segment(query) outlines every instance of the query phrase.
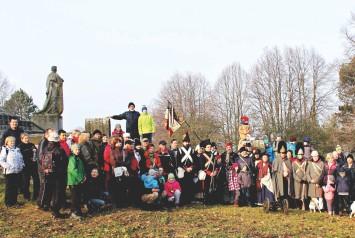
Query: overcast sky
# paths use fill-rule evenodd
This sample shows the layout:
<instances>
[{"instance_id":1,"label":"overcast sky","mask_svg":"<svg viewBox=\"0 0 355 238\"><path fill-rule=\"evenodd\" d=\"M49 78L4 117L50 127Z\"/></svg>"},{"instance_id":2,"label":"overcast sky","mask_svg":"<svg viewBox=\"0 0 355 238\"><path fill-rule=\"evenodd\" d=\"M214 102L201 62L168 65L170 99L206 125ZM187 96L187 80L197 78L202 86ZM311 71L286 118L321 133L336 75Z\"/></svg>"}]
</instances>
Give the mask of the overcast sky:
<instances>
[{"instance_id":1,"label":"overcast sky","mask_svg":"<svg viewBox=\"0 0 355 238\"><path fill-rule=\"evenodd\" d=\"M22 88L33 97L36 104L41 108L45 99L45 81L52 65L58 65L58 72L64 80L64 127L69 130L79 126L83 127L85 118L103 117L125 111L129 101L134 101L139 111L142 104L152 105L158 94L161 84L176 72L200 72L213 84L224 67L234 62L240 62L245 69L249 69L266 47L304 46L313 47L328 61L343 57L344 49L344 41L341 31L349 19L351 11L355 12L355 0L302 0L294 1L278 0L258 1L232 0L228 1L188 0L171 1L167 0L134 1L100 0L41 0L22 1L14 0L0 0L0 71L18 88Z\"/></svg>"}]
</instances>

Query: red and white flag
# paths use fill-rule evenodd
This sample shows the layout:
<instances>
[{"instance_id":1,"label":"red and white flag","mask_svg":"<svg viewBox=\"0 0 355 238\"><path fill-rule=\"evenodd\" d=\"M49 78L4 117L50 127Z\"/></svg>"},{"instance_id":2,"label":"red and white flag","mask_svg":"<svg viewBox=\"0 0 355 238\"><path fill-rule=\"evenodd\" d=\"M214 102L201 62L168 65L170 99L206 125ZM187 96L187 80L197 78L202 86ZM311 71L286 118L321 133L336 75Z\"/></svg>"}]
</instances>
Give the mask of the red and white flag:
<instances>
[{"instance_id":1,"label":"red and white flag","mask_svg":"<svg viewBox=\"0 0 355 238\"><path fill-rule=\"evenodd\" d=\"M165 127L168 131L170 137L173 133L181 127L182 121L181 123L175 112L173 105L169 102L168 101L168 106L165 113Z\"/></svg>"}]
</instances>

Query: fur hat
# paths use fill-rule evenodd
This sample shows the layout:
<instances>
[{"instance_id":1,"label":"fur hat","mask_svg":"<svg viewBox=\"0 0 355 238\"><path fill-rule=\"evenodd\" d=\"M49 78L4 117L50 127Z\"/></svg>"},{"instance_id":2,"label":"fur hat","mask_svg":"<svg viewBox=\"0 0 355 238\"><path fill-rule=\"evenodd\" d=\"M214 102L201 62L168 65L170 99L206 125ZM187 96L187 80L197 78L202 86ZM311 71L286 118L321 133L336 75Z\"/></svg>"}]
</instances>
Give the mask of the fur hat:
<instances>
[{"instance_id":1,"label":"fur hat","mask_svg":"<svg viewBox=\"0 0 355 238\"><path fill-rule=\"evenodd\" d=\"M278 144L277 152L280 153L286 153L287 151L287 146L285 142L283 141L279 141Z\"/></svg>"},{"instance_id":2,"label":"fur hat","mask_svg":"<svg viewBox=\"0 0 355 238\"><path fill-rule=\"evenodd\" d=\"M186 132L183 136L183 140L181 141L185 142L189 142L190 144L190 138L188 132Z\"/></svg>"},{"instance_id":3,"label":"fur hat","mask_svg":"<svg viewBox=\"0 0 355 238\"><path fill-rule=\"evenodd\" d=\"M211 139L207 139L200 142L200 147L205 148L206 148L207 145L211 145L212 144L210 140Z\"/></svg>"},{"instance_id":4,"label":"fur hat","mask_svg":"<svg viewBox=\"0 0 355 238\"><path fill-rule=\"evenodd\" d=\"M139 139L136 138L134 141L134 145L137 146L138 146L142 145Z\"/></svg>"},{"instance_id":5,"label":"fur hat","mask_svg":"<svg viewBox=\"0 0 355 238\"><path fill-rule=\"evenodd\" d=\"M303 143L297 143L296 146L296 150L295 151L297 155L300 154L301 151L303 155L304 153L304 148Z\"/></svg>"}]
</instances>

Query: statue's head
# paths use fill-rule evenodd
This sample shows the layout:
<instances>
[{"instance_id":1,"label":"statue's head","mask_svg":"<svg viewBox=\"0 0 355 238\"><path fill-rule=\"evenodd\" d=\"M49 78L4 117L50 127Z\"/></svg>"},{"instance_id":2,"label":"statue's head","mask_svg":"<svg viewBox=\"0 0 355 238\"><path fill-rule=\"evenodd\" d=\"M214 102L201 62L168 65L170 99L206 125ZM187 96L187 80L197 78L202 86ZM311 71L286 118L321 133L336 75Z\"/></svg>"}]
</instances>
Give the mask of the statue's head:
<instances>
[{"instance_id":1,"label":"statue's head","mask_svg":"<svg viewBox=\"0 0 355 238\"><path fill-rule=\"evenodd\" d=\"M57 66L52 66L51 69L52 72L56 73L57 71Z\"/></svg>"}]
</instances>

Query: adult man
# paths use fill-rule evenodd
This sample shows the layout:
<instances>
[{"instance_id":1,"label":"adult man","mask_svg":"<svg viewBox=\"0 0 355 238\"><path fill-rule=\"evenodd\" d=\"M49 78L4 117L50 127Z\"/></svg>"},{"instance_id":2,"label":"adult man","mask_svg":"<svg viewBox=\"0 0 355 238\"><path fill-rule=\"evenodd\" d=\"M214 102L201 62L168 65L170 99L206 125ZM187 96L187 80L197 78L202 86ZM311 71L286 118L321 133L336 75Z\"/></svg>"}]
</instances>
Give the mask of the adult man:
<instances>
[{"instance_id":1,"label":"adult man","mask_svg":"<svg viewBox=\"0 0 355 238\"><path fill-rule=\"evenodd\" d=\"M132 102L131 101L128 105L128 111L125 112L119 115L117 115L111 116L112 119L119 120L125 119L126 121L126 132L129 133L130 133L132 139L136 139L137 138L139 139L138 125L138 121L140 114L139 112L135 111L135 104Z\"/></svg>"},{"instance_id":2,"label":"adult man","mask_svg":"<svg viewBox=\"0 0 355 238\"><path fill-rule=\"evenodd\" d=\"M147 138L149 141L150 144L152 141L152 137L154 132L155 134L155 123L153 118L152 115L147 112L147 108L148 107L144 106L142 108L142 114L140 114L138 121L138 125L139 133L142 138Z\"/></svg>"},{"instance_id":3,"label":"adult man","mask_svg":"<svg viewBox=\"0 0 355 238\"><path fill-rule=\"evenodd\" d=\"M20 144L21 140L20 139L22 133L24 132L22 128L18 127L18 119L15 117L9 117L9 128L4 132L2 137L1 140L1 146L3 146L5 142L5 139L10 136L15 137L16 141L15 143L16 147Z\"/></svg>"},{"instance_id":4,"label":"adult man","mask_svg":"<svg viewBox=\"0 0 355 238\"><path fill-rule=\"evenodd\" d=\"M233 192L230 192L228 188L228 176L232 169L232 164L237 162L237 159L238 155L234 152L233 151L232 143L227 143L226 146L226 150L221 156L221 169L220 173L218 177L218 189L219 187L221 193L220 196L221 199L223 195L223 201L220 202L224 202L232 204L233 202Z\"/></svg>"}]
</instances>

